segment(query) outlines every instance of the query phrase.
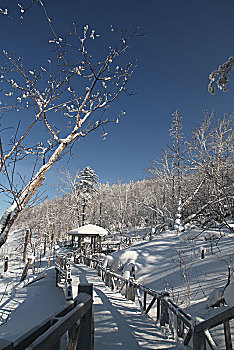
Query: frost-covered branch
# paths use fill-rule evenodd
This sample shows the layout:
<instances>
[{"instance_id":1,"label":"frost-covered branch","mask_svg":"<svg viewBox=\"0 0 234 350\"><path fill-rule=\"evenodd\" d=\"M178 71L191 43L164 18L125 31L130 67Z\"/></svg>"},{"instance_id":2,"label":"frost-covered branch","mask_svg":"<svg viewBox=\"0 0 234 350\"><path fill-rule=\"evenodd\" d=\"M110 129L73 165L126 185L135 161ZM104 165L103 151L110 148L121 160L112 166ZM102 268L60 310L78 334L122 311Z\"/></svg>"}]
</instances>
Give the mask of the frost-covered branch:
<instances>
[{"instance_id":1,"label":"frost-covered branch","mask_svg":"<svg viewBox=\"0 0 234 350\"><path fill-rule=\"evenodd\" d=\"M223 92L226 92L228 89L227 85L228 85L229 80L229 76L231 73L234 67L234 58L232 55L228 60L218 67L218 69L213 71L209 76L210 82L208 86L208 91L212 94L214 94L215 90L215 81L219 90L223 90Z\"/></svg>"},{"instance_id":2,"label":"frost-covered branch","mask_svg":"<svg viewBox=\"0 0 234 350\"><path fill-rule=\"evenodd\" d=\"M0 112L6 110L11 112L13 107L20 117L24 118L15 137L8 143L9 136L7 132L9 127L7 114L2 115L2 124L8 127L1 130L0 174L6 183L1 190L12 194L13 205L7 210L7 214L0 221L0 246L5 242L10 228L20 212L24 209L44 181L46 172L71 148L76 140L85 137L92 132L100 128L103 132L102 136L104 140L107 134L104 128L108 123L118 123L124 112L117 117L103 119L104 113L126 88L127 83L133 72L134 64L130 62L121 67L118 62L121 55L125 54L130 46L129 42L137 36L137 31L128 37L126 33L121 33L116 46L109 49L109 53L101 60L95 60L94 56L88 53L86 42L95 40L100 36L86 25L80 35L76 28L71 32L70 41L57 36L49 41L54 55L38 69L27 67L23 64L22 58L15 59L12 55L3 50L3 56L6 64L1 64L0 73L2 88L0 92ZM18 163L28 158L35 163L31 174L28 180L18 170ZM32 131L34 131L34 138L32 139Z\"/></svg>"}]
</instances>

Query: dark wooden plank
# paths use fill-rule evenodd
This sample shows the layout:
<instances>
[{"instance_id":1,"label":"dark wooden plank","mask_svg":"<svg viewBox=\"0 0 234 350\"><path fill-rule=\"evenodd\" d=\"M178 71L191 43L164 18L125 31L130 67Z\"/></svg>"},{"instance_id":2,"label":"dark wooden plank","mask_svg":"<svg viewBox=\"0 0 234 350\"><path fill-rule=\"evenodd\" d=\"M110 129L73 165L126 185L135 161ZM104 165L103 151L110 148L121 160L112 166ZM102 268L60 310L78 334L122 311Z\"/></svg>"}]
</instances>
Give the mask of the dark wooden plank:
<instances>
[{"instance_id":1,"label":"dark wooden plank","mask_svg":"<svg viewBox=\"0 0 234 350\"><path fill-rule=\"evenodd\" d=\"M160 325L165 326L165 324L169 324L169 320L168 305L163 298L162 300L161 298L161 310Z\"/></svg>"},{"instance_id":2,"label":"dark wooden plank","mask_svg":"<svg viewBox=\"0 0 234 350\"><path fill-rule=\"evenodd\" d=\"M146 310L146 314L148 314L148 313L154 304L156 300L156 297L153 297L153 298L148 306Z\"/></svg>"},{"instance_id":3,"label":"dark wooden plank","mask_svg":"<svg viewBox=\"0 0 234 350\"><path fill-rule=\"evenodd\" d=\"M229 308L226 310L217 315L214 316L200 323L193 328L195 328L195 332L198 332L205 329L209 329L217 326L222 323L234 318L234 306L230 308Z\"/></svg>"},{"instance_id":4,"label":"dark wooden plank","mask_svg":"<svg viewBox=\"0 0 234 350\"><path fill-rule=\"evenodd\" d=\"M188 331L188 332L184 339L184 345L188 346L189 343L192 337L193 333L192 329L190 327Z\"/></svg>"},{"instance_id":5,"label":"dark wooden plank","mask_svg":"<svg viewBox=\"0 0 234 350\"><path fill-rule=\"evenodd\" d=\"M81 293L80 296L80 301L76 307L69 313L60 319L56 319L57 322L52 326L43 334L38 338L30 345L25 349L30 350L37 350L52 349L57 343L61 336L75 324L77 320L82 318L92 307L92 298L86 294Z\"/></svg>"},{"instance_id":6,"label":"dark wooden plank","mask_svg":"<svg viewBox=\"0 0 234 350\"><path fill-rule=\"evenodd\" d=\"M17 350L23 350L28 346L40 336L50 328L53 324L57 322L58 321L54 320L50 317L50 318L46 320L38 326L36 326L23 335L18 339L15 341L14 342L14 349Z\"/></svg>"},{"instance_id":7,"label":"dark wooden plank","mask_svg":"<svg viewBox=\"0 0 234 350\"><path fill-rule=\"evenodd\" d=\"M193 350L206 350L206 341L204 331L202 330L203 331L196 332L194 333L193 338Z\"/></svg>"},{"instance_id":8,"label":"dark wooden plank","mask_svg":"<svg viewBox=\"0 0 234 350\"><path fill-rule=\"evenodd\" d=\"M183 338L184 332L184 324L181 320L180 315L177 315L177 333L178 337Z\"/></svg>"},{"instance_id":9,"label":"dark wooden plank","mask_svg":"<svg viewBox=\"0 0 234 350\"><path fill-rule=\"evenodd\" d=\"M224 324L224 332L225 338L226 350L232 350L232 341L231 336L230 325L229 321L225 321Z\"/></svg>"},{"instance_id":10,"label":"dark wooden plank","mask_svg":"<svg viewBox=\"0 0 234 350\"><path fill-rule=\"evenodd\" d=\"M147 297L147 293L148 292L144 291L143 305L143 310L146 310L146 305Z\"/></svg>"},{"instance_id":11,"label":"dark wooden plank","mask_svg":"<svg viewBox=\"0 0 234 350\"><path fill-rule=\"evenodd\" d=\"M14 349L13 344L13 342L6 340L0 338L0 350L12 350Z\"/></svg>"},{"instance_id":12,"label":"dark wooden plank","mask_svg":"<svg viewBox=\"0 0 234 350\"><path fill-rule=\"evenodd\" d=\"M89 310L85 312L84 316L80 319L80 334L78 339L77 348L80 350L92 350L93 348L93 307L91 306Z\"/></svg>"},{"instance_id":13,"label":"dark wooden plank","mask_svg":"<svg viewBox=\"0 0 234 350\"><path fill-rule=\"evenodd\" d=\"M125 298L128 299L129 291L129 284L127 280L125 283Z\"/></svg>"},{"instance_id":14,"label":"dark wooden plank","mask_svg":"<svg viewBox=\"0 0 234 350\"><path fill-rule=\"evenodd\" d=\"M160 309L161 307L160 302L160 298L157 298L157 320L161 319L160 318Z\"/></svg>"},{"instance_id":15,"label":"dark wooden plank","mask_svg":"<svg viewBox=\"0 0 234 350\"><path fill-rule=\"evenodd\" d=\"M80 321L79 321L75 323L69 331L69 340L67 348L67 350L76 350L78 341L78 339L80 331Z\"/></svg>"}]
</instances>

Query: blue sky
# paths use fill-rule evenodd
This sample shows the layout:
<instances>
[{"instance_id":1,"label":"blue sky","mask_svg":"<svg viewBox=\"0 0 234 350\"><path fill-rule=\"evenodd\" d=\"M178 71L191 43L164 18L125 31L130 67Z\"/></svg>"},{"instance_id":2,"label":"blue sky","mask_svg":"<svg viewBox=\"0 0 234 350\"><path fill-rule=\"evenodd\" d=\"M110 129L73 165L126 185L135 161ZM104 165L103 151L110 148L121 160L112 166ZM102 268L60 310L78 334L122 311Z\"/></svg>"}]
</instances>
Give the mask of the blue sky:
<instances>
[{"instance_id":1,"label":"blue sky","mask_svg":"<svg viewBox=\"0 0 234 350\"><path fill-rule=\"evenodd\" d=\"M124 96L113 106L113 115L117 114L121 109L126 111L126 117L117 125L110 129L107 141L102 141L99 131L73 146L74 158L67 163L65 158L60 166L69 167L73 173L78 169L90 165L99 176L101 182L116 182L119 178L123 181L142 179L144 169L150 166L152 160L160 157L161 149L170 142L168 130L171 122L171 116L178 108L184 119L184 132L189 135L190 131L200 124L204 110L214 111L221 116L225 113L232 113L234 109L234 83L232 79L227 93L218 92L212 97L207 90L209 73L234 53L234 0L146 0L142 1L126 0L115 1L99 0L80 1L76 0L44 0L50 18L57 33L62 36L64 31L70 28L74 21L79 28L89 23L107 41L109 37L109 29L110 25L131 31L138 27L146 34L146 38L139 38L134 42L129 55L138 58L138 66L128 86L137 93L130 97ZM18 8L15 4L20 1L11 1L10 13L12 21L1 15L0 20L1 42L1 49L12 50L18 55L22 55L27 64L37 67L41 66L48 56L48 41L51 35L38 3L26 14L22 26L17 19ZM46 179L46 189L53 195L53 191L48 184L54 182L54 171L51 170ZM9 1L0 0L0 8L7 8ZM27 2L22 0L22 5Z\"/></svg>"}]
</instances>

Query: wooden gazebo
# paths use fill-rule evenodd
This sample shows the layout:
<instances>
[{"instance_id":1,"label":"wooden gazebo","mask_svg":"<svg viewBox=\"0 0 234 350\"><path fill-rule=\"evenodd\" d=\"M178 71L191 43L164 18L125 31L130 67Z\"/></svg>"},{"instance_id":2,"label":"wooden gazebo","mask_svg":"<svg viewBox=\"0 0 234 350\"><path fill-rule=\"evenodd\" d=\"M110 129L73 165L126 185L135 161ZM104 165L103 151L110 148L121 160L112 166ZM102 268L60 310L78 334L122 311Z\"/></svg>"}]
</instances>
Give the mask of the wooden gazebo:
<instances>
[{"instance_id":1,"label":"wooden gazebo","mask_svg":"<svg viewBox=\"0 0 234 350\"><path fill-rule=\"evenodd\" d=\"M74 248L76 240L76 237L78 237L78 248L81 248L85 238L90 238L91 240L90 244L92 249L95 251L101 251L101 245L102 237L106 236L108 233L108 231L101 227L96 225L88 224L75 229L69 230L68 235L72 237L72 245ZM84 243L84 248L86 251L87 245L87 243Z\"/></svg>"}]
</instances>

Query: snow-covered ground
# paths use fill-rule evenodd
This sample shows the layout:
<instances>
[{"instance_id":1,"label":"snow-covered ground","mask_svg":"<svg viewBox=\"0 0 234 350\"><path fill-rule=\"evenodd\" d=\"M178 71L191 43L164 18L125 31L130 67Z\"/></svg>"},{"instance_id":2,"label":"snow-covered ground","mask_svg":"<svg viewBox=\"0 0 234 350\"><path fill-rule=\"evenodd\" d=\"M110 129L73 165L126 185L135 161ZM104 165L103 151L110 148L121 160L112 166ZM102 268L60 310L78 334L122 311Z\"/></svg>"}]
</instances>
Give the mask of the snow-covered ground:
<instances>
[{"instance_id":1,"label":"snow-covered ground","mask_svg":"<svg viewBox=\"0 0 234 350\"><path fill-rule=\"evenodd\" d=\"M103 264L108 264L111 269L128 277L133 264L135 264L135 275L138 282L147 287L157 291L166 290L170 292L170 297L188 313L194 318L206 319L226 309L234 304L233 279L234 234L229 232L220 232L217 230L204 231L198 228L180 233L168 230L153 237L150 241L138 243L126 249L113 253L109 260L108 257ZM224 348L224 336L220 326L211 331L220 349ZM226 303L214 308L210 306L214 304L223 296L223 292L228 280L229 270L231 274L230 285L226 288L224 295ZM232 319L231 324L231 332L234 333L234 323ZM150 315L155 315L156 311L153 307ZM202 260L202 250L205 256Z\"/></svg>"},{"instance_id":2,"label":"snow-covered ground","mask_svg":"<svg viewBox=\"0 0 234 350\"><path fill-rule=\"evenodd\" d=\"M227 308L228 304L214 308L210 307L222 293L228 279L228 271L233 272L233 252L234 234L213 230L208 232L200 229L192 229L180 234L174 231L165 231L155 236L150 240L137 243L126 249L114 253L109 260L110 267L119 273L123 273L127 277L131 268L135 265L136 280L143 285L158 291L163 290L168 290L173 300L194 317L205 319ZM8 242L1 250L1 256L9 255L9 272L3 273L3 259L0 263L0 299L2 319L3 323L0 327L0 338L12 340L56 311L65 301L64 293L61 288L56 288L52 269L46 270L48 255L39 267L37 263L34 270L30 267L29 278L33 279L33 272L37 272L46 277L24 288L20 278L24 264L18 250L19 242L23 242L23 233L18 233L10 236ZM72 276L73 280L73 294L76 295L79 281L94 283L94 306L96 327L95 350L124 348L139 349L168 349L177 346L167 330L158 329L153 320L142 314L139 308L131 302L126 300L118 293L108 290L99 279L95 271L84 266L78 268L73 266ZM226 303L233 306L233 276L224 294ZM223 336L219 330L214 333L219 349L223 349ZM201 251L204 251L205 258L201 259ZM156 313L153 307L151 316ZM231 329L232 333L234 324L232 320Z\"/></svg>"},{"instance_id":3,"label":"snow-covered ground","mask_svg":"<svg viewBox=\"0 0 234 350\"><path fill-rule=\"evenodd\" d=\"M138 243L126 249L113 253L110 265L111 269L120 272L130 263L135 263L136 267L136 279L141 284L158 291L163 290L168 290L175 302L185 307L189 304L201 299L207 299L211 291L216 288L225 286L228 279L228 266L233 273L234 264L233 260L234 248L234 234L229 233L221 238L219 232L214 231L204 232L198 228L192 231L188 231L178 235L176 231L165 231L153 237L150 241ZM215 236L218 238L212 242L212 248L209 238ZM205 258L201 260L201 252L203 249L205 253Z\"/></svg>"},{"instance_id":4,"label":"snow-covered ground","mask_svg":"<svg viewBox=\"0 0 234 350\"><path fill-rule=\"evenodd\" d=\"M18 299L16 296L17 292L22 288L28 283L36 278L41 273L47 268L48 262L48 251L46 256L42 257L41 262L38 256L36 261L32 255L32 249L29 244L28 249L27 259L28 257L32 258L32 262L29 268L26 280L22 282L20 282L23 270L25 266L22 257L22 248L24 240L25 232L24 230L20 230L10 234L8 239L6 243L0 248L0 308L0 325L6 321L10 314L19 304ZM4 272L4 258L8 256L8 268L7 272ZM21 297L20 300L24 300Z\"/></svg>"},{"instance_id":5,"label":"snow-covered ground","mask_svg":"<svg viewBox=\"0 0 234 350\"><path fill-rule=\"evenodd\" d=\"M29 330L38 325L47 318L57 312L62 306L66 304L66 301L63 289L60 287L56 287L55 276L55 269L51 267L43 275L45 277L40 280L22 288L17 288L14 297L10 300L13 300L19 304L10 315L5 323L0 326L0 337L6 340L13 341L17 339ZM2 307L6 307L9 305L7 304L2 306Z\"/></svg>"}]
</instances>

